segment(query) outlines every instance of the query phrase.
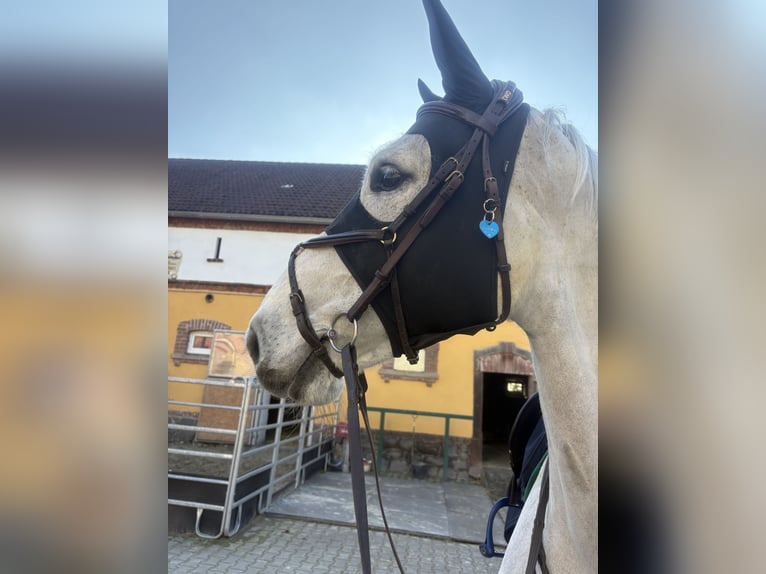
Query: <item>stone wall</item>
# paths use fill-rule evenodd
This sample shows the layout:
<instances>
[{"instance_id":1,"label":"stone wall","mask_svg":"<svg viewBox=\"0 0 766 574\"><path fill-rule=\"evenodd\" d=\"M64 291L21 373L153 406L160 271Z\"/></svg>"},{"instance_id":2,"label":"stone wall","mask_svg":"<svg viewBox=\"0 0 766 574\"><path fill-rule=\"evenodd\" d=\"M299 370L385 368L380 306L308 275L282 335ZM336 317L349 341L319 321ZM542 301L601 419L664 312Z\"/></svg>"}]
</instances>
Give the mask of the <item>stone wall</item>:
<instances>
[{"instance_id":1,"label":"stone wall","mask_svg":"<svg viewBox=\"0 0 766 574\"><path fill-rule=\"evenodd\" d=\"M379 470L381 475L403 478L419 478L431 480L442 480L444 436L396 431L385 431L381 464ZM449 446L447 479L451 481L470 482L478 482L468 476L469 446L471 442L469 438L449 437ZM364 457L371 458L371 452L367 441L363 439ZM376 451L378 448L378 430L372 432Z\"/></svg>"},{"instance_id":2,"label":"stone wall","mask_svg":"<svg viewBox=\"0 0 766 574\"><path fill-rule=\"evenodd\" d=\"M442 480L444 436L417 433L394 431L385 431L381 464L379 471L381 475L402 478L415 478L438 481ZM468 467L470 438L449 437L449 446L447 480L452 481L478 483L481 481L468 476ZM198 413L174 411L169 411L167 422L195 426L198 422ZM169 430L168 429L168 443L190 443L195 441L195 431ZM363 456L371 460L371 451L365 435L362 439ZM331 458L339 460L342 450L337 442ZM378 447L378 431L372 431L373 439L376 451Z\"/></svg>"}]
</instances>

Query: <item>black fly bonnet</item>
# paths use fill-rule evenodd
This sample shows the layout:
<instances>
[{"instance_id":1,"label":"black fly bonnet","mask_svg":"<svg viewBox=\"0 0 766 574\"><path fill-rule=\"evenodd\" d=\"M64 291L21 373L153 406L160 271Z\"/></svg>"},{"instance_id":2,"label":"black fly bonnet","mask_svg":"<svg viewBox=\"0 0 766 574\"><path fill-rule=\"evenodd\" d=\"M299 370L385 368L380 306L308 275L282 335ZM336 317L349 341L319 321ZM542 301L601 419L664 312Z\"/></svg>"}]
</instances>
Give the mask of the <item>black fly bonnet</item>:
<instances>
[{"instance_id":1,"label":"black fly bonnet","mask_svg":"<svg viewBox=\"0 0 766 574\"><path fill-rule=\"evenodd\" d=\"M322 236L301 243L291 254L288 268L292 305L299 329L320 360L338 377L343 374L331 361L325 347L308 320L303 295L298 286L294 268L296 258L302 249L333 246L362 289L362 294L345 316L354 324L371 304L386 329L394 357L405 354L411 362L417 362L417 351L456 334L473 334L484 328L492 329L507 318L510 308L510 268L506 259L502 222L507 193L529 108L512 82L492 83L493 96L483 115L448 101L428 101L419 109L415 123L407 133L424 135L430 146L432 165L428 183L392 222L375 220L362 206L359 191ZM497 290L498 275L501 284L502 310L498 317ZM327 333L331 343L335 332Z\"/></svg>"}]
</instances>

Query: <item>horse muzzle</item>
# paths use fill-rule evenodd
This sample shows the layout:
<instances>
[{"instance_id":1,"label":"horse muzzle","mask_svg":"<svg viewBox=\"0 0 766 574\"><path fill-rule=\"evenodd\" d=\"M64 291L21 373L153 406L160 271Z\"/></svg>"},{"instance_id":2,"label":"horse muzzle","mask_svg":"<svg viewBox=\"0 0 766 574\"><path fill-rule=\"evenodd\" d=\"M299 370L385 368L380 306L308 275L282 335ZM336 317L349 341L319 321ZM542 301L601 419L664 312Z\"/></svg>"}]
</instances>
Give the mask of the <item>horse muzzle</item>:
<instances>
[{"instance_id":1,"label":"horse muzzle","mask_svg":"<svg viewBox=\"0 0 766 574\"><path fill-rule=\"evenodd\" d=\"M330 373L320 361L316 359L302 340L295 341L295 346L284 341L279 342L274 338L268 341L264 339L263 331L257 327L257 318L254 318L246 332L246 347L256 368L256 375L260 385L275 396L288 399L301 404L312 405L326 404L335 400L342 390L342 383ZM282 356L282 360L276 358L275 349L270 349L268 345L280 345L283 351L280 355L289 355L290 361L283 361L286 357ZM290 353L285 352L289 347Z\"/></svg>"}]
</instances>

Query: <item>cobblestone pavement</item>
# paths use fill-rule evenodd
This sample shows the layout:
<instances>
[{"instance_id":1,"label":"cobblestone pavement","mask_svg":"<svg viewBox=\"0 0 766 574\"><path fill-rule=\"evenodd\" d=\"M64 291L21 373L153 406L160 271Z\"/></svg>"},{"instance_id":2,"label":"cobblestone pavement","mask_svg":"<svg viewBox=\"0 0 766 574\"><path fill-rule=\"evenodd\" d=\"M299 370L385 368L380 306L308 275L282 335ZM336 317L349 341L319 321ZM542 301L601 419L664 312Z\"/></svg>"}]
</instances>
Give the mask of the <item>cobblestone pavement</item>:
<instances>
[{"instance_id":1,"label":"cobblestone pavement","mask_svg":"<svg viewBox=\"0 0 766 574\"><path fill-rule=\"evenodd\" d=\"M230 539L204 540L192 534L170 535L168 539L168 572L177 574L230 573L266 574L292 572L324 574L358 574L361 569L355 528L324 523L257 515L242 532ZM501 558L487 559L480 554L477 544L466 544L413 535L393 534L394 542L407 574L469 574L497 573ZM374 574L398 573L397 568L385 534L378 531L370 531L371 558Z\"/></svg>"}]
</instances>

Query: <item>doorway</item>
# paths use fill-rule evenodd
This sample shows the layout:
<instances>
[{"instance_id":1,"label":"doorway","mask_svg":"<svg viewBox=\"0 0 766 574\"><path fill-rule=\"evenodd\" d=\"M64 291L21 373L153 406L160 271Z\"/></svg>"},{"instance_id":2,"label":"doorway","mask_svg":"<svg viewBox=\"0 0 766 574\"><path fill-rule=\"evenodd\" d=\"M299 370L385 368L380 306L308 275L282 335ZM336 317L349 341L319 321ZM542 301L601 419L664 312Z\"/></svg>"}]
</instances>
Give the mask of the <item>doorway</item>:
<instances>
[{"instance_id":1,"label":"doorway","mask_svg":"<svg viewBox=\"0 0 766 574\"><path fill-rule=\"evenodd\" d=\"M483 397L482 406L482 458L484 465L497 465L508 466L508 437L516 416L528 397L528 376L515 374L495 373L483 373L482 393Z\"/></svg>"},{"instance_id":2,"label":"doorway","mask_svg":"<svg viewBox=\"0 0 766 574\"><path fill-rule=\"evenodd\" d=\"M469 456L469 475L475 478L482 478L484 466L502 468L505 473L509 467L507 445L508 437L515 418L528 396L538 391L530 352L516 347L513 342L502 342L494 346L474 351L474 404L473 433Z\"/></svg>"}]
</instances>

